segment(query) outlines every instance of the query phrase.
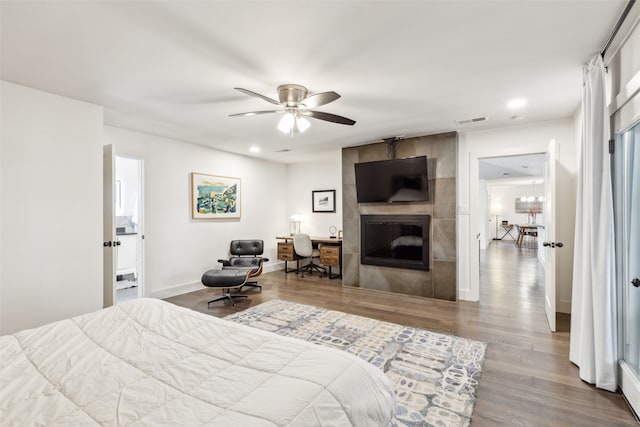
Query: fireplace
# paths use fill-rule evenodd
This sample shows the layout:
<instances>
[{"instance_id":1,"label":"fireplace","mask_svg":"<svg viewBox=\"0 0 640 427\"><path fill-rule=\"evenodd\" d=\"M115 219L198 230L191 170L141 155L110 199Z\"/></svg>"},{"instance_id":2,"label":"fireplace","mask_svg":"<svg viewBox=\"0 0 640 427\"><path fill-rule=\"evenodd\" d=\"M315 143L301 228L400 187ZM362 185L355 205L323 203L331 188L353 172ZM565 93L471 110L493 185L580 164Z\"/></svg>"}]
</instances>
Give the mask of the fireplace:
<instances>
[{"instance_id":1,"label":"fireplace","mask_svg":"<svg viewBox=\"0 0 640 427\"><path fill-rule=\"evenodd\" d=\"M425 270L429 270L429 241L430 215L361 215L361 264L375 265L398 268Z\"/></svg>"}]
</instances>

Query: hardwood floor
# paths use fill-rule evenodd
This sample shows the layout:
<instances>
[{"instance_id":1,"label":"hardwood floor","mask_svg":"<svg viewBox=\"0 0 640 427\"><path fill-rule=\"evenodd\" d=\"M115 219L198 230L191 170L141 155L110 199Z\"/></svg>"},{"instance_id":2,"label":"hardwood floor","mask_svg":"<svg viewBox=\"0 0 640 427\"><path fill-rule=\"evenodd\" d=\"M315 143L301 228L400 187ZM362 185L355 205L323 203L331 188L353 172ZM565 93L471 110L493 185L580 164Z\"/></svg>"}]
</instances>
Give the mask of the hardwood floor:
<instances>
[{"instance_id":1,"label":"hardwood floor","mask_svg":"<svg viewBox=\"0 0 640 427\"><path fill-rule=\"evenodd\" d=\"M638 425L620 394L600 390L580 380L577 367L569 362L569 316L561 315L558 319L558 333L549 332L543 305L543 272L533 248L516 248L513 242L496 242L483 253L481 260L481 296L479 304L464 301L452 302L342 286L339 281L305 275L304 279L280 271L264 274L259 278L264 290L244 289L249 299L239 300L235 307L225 302L212 303L208 309L206 301L221 293L216 289L206 289L166 299L171 302L219 317L277 298L297 302L484 341L489 343L472 420L472 426L634 426Z\"/></svg>"}]
</instances>

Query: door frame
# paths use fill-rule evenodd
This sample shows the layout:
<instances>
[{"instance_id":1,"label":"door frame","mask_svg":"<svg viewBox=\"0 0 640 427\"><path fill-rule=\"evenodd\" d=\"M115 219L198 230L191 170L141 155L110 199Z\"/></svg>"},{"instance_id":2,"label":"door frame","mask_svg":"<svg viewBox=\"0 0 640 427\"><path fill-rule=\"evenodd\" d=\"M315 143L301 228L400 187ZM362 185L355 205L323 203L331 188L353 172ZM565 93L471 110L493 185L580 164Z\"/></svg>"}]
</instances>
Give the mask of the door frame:
<instances>
[{"instance_id":1,"label":"door frame","mask_svg":"<svg viewBox=\"0 0 640 427\"><path fill-rule=\"evenodd\" d=\"M138 298L146 297L147 293L145 283L146 276L145 265L145 217L144 201L145 195L145 168L144 159L139 157L115 154L114 157L114 173L113 177L115 182L117 171L117 169L115 162L117 157L118 158L137 161L139 165L139 199L138 206L140 223L138 229L138 236L137 241L139 253L139 259L136 266L138 270ZM115 220L115 205L114 207L113 214ZM114 298L114 305L116 301Z\"/></svg>"},{"instance_id":2,"label":"door frame","mask_svg":"<svg viewBox=\"0 0 640 427\"><path fill-rule=\"evenodd\" d=\"M475 191L479 188L479 163L481 159L500 157L508 157L535 154L542 154L546 153L544 149L538 150L532 148L520 147L516 145L512 147L504 147L482 151L469 151L469 230L468 234L469 244L469 282L468 299L472 301L480 301L480 267L478 262L480 254L479 239L484 237L484 230L477 229L480 223L479 200L479 191ZM552 220L557 222L557 212L553 218L544 217L546 221ZM549 184L545 182L545 186Z\"/></svg>"}]
</instances>

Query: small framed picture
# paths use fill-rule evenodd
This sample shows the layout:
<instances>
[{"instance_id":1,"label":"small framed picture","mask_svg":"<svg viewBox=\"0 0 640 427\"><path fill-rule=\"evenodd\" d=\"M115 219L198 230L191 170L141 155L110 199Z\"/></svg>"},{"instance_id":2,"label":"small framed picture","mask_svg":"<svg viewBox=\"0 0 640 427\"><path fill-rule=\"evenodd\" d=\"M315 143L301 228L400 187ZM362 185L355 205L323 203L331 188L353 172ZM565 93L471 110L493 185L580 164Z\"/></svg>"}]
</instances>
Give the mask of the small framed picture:
<instances>
[{"instance_id":1,"label":"small framed picture","mask_svg":"<svg viewBox=\"0 0 640 427\"><path fill-rule=\"evenodd\" d=\"M321 190L319 191L312 191L312 213L321 212L336 213L336 190Z\"/></svg>"}]
</instances>

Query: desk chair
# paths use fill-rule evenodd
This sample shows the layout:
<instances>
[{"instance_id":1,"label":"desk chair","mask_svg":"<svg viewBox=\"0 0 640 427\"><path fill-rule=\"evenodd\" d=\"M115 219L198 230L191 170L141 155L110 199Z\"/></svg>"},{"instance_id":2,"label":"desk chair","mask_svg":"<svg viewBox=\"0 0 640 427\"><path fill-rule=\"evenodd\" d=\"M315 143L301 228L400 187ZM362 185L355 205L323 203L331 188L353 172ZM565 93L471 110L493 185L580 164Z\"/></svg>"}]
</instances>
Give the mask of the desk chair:
<instances>
[{"instance_id":1,"label":"desk chair","mask_svg":"<svg viewBox=\"0 0 640 427\"><path fill-rule=\"evenodd\" d=\"M313 262L313 258L319 258L320 254L319 250L313 248L312 242L310 236L306 234L295 234L293 237L294 250L297 255L303 258L309 258L309 264L299 268L296 272L296 274L301 273L301 277L304 277L304 272L309 272L310 275L314 270L319 272L323 276L326 272L325 268Z\"/></svg>"}]
</instances>

